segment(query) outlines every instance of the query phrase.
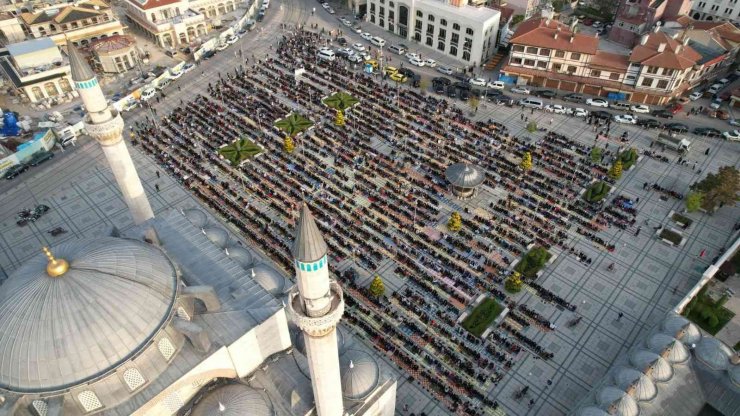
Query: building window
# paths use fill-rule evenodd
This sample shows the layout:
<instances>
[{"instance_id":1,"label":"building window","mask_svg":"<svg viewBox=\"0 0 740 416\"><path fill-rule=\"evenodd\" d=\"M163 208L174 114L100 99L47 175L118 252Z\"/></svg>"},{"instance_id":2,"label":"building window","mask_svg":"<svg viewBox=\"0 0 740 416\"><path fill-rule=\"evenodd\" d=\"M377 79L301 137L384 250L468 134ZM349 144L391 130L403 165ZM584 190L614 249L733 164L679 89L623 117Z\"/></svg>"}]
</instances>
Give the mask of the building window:
<instances>
[{"instance_id":1,"label":"building window","mask_svg":"<svg viewBox=\"0 0 740 416\"><path fill-rule=\"evenodd\" d=\"M460 29L460 25L456 23L454 23L453 26L453 30L459 31Z\"/></svg>"},{"instance_id":2,"label":"building window","mask_svg":"<svg viewBox=\"0 0 740 416\"><path fill-rule=\"evenodd\" d=\"M34 414L38 416L47 416L48 414L48 406L46 402L42 400L36 400L32 401L31 406L33 409Z\"/></svg>"},{"instance_id":3,"label":"building window","mask_svg":"<svg viewBox=\"0 0 740 416\"><path fill-rule=\"evenodd\" d=\"M445 43L443 41L439 41L438 44L438 50L443 51L445 50Z\"/></svg>"},{"instance_id":4,"label":"building window","mask_svg":"<svg viewBox=\"0 0 740 416\"><path fill-rule=\"evenodd\" d=\"M385 21L383 17L381 16L379 20L379 24L381 27L385 27Z\"/></svg>"},{"instance_id":5,"label":"building window","mask_svg":"<svg viewBox=\"0 0 740 416\"><path fill-rule=\"evenodd\" d=\"M610 80L619 80L620 75L618 74L620 73L611 73L609 77Z\"/></svg>"},{"instance_id":6,"label":"building window","mask_svg":"<svg viewBox=\"0 0 740 416\"><path fill-rule=\"evenodd\" d=\"M372 3L370 5L370 12L373 13L376 11L375 5L376 4Z\"/></svg>"},{"instance_id":7,"label":"building window","mask_svg":"<svg viewBox=\"0 0 740 416\"><path fill-rule=\"evenodd\" d=\"M581 56L581 54L579 53L571 53L570 55L570 59L575 60L580 60Z\"/></svg>"},{"instance_id":8,"label":"building window","mask_svg":"<svg viewBox=\"0 0 740 416\"><path fill-rule=\"evenodd\" d=\"M380 17L383 17L385 14L385 9L382 5L380 8L380 12L379 13Z\"/></svg>"},{"instance_id":9,"label":"building window","mask_svg":"<svg viewBox=\"0 0 740 416\"><path fill-rule=\"evenodd\" d=\"M451 43L457 46L457 45L459 41L459 35L455 33L452 33L451 39Z\"/></svg>"},{"instance_id":10,"label":"building window","mask_svg":"<svg viewBox=\"0 0 740 416\"><path fill-rule=\"evenodd\" d=\"M168 338L162 338L158 344L158 348L163 357L168 361L171 359L175 352L175 348L171 342Z\"/></svg>"},{"instance_id":11,"label":"building window","mask_svg":"<svg viewBox=\"0 0 740 416\"><path fill-rule=\"evenodd\" d=\"M562 70L562 64L556 63L557 64L553 64L552 67L553 70L559 72Z\"/></svg>"},{"instance_id":12,"label":"building window","mask_svg":"<svg viewBox=\"0 0 740 416\"><path fill-rule=\"evenodd\" d=\"M555 57L560 58L564 58L565 56L565 52L560 50L559 50L555 52Z\"/></svg>"},{"instance_id":13,"label":"building window","mask_svg":"<svg viewBox=\"0 0 740 416\"><path fill-rule=\"evenodd\" d=\"M526 49L526 53L533 54L537 54L538 52L538 48L534 47L527 47Z\"/></svg>"},{"instance_id":14,"label":"building window","mask_svg":"<svg viewBox=\"0 0 740 416\"><path fill-rule=\"evenodd\" d=\"M464 48L469 49L472 47L472 39L470 38L465 38L464 47Z\"/></svg>"},{"instance_id":15,"label":"building window","mask_svg":"<svg viewBox=\"0 0 740 416\"><path fill-rule=\"evenodd\" d=\"M414 36L414 40L418 42L420 42L422 37L421 33L420 32L416 32Z\"/></svg>"},{"instance_id":16,"label":"building window","mask_svg":"<svg viewBox=\"0 0 740 416\"><path fill-rule=\"evenodd\" d=\"M419 31L421 31L422 27L422 22L420 20L416 20L415 23L415 29Z\"/></svg>"},{"instance_id":17,"label":"building window","mask_svg":"<svg viewBox=\"0 0 740 416\"><path fill-rule=\"evenodd\" d=\"M136 390L145 384L145 380L142 374L135 368L129 368L124 372L123 377L126 384L131 392Z\"/></svg>"},{"instance_id":18,"label":"building window","mask_svg":"<svg viewBox=\"0 0 740 416\"><path fill-rule=\"evenodd\" d=\"M547 62L545 61L537 61L537 67L539 68L546 69L547 67Z\"/></svg>"},{"instance_id":19,"label":"building window","mask_svg":"<svg viewBox=\"0 0 740 416\"><path fill-rule=\"evenodd\" d=\"M167 408L171 414L175 414L182 408L184 404L177 391L175 391L169 395L165 398L164 403Z\"/></svg>"},{"instance_id":20,"label":"building window","mask_svg":"<svg viewBox=\"0 0 740 416\"><path fill-rule=\"evenodd\" d=\"M77 395L78 399L85 412L88 413L99 409L103 407L97 396L96 396L94 392L88 390L82 392Z\"/></svg>"},{"instance_id":21,"label":"building window","mask_svg":"<svg viewBox=\"0 0 740 416\"><path fill-rule=\"evenodd\" d=\"M388 15L388 17L389 21L393 21L394 19L394 12L393 10L389 10Z\"/></svg>"},{"instance_id":22,"label":"building window","mask_svg":"<svg viewBox=\"0 0 740 416\"><path fill-rule=\"evenodd\" d=\"M435 17L433 15L429 14L428 16L428 20L429 22L433 22L435 21Z\"/></svg>"},{"instance_id":23,"label":"building window","mask_svg":"<svg viewBox=\"0 0 740 416\"><path fill-rule=\"evenodd\" d=\"M524 46L520 45L514 45L512 49L515 52L523 52L524 50ZM453 33L453 40L455 36Z\"/></svg>"},{"instance_id":24,"label":"building window","mask_svg":"<svg viewBox=\"0 0 740 416\"><path fill-rule=\"evenodd\" d=\"M663 74L663 75L668 76L672 76L674 75L675 71L674 69L664 69Z\"/></svg>"},{"instance_id":25,"label":"building window","mask_svg":"<svg viewBox=\"0 0 740 416\"><path fill-rule=\"evenodd\" d=\"M427 29L426 31L427 35L431 35L430 36L434 34L434 29L435 29L434 25L427 25Z\"/></svg>"},{"instance_id":26,"label":"building window","mask_svg":"<svg viewBox=\"0 0 740 416\"><path fill-rule=\"evenodd\" d=\"M535 65L535 61L532 59L525 59L524 62L524 66L533 66Z\"/></svg>"},{"instance_id":27,"label":"building window","mask_svg":"<svg viewBox=\"0 0 740 416\"><path fill-rule=\"evenodd\" d=\"M640 85L643 86L647 87L651 87L652 86L653 80L652 78L646 78L648 77L644 78L643 79Z\"/></svg>"},{"instance_id":28,"label":"building window","mask_svg":"<svg viewBox=\"0 0 740 416\"><path fill-rule=\"evenodd\" d=\"M474 33L473 29L470 28L466 28L466 34L472 36L474 35Z\"/></svg>"},{"instance_id":29,"label":"building window","mask_svg":"<svg viewBox=\"0 0 740 416\"><path fill-rule=\"evenodd\" d=\"M389 4L389 8L394 8L395 6L393 1L390 1Z\"/></svg>"},{"instance_id":30,"label":"building window","mask_svg":"<svg viewBox=\"0 0 740 416\"><path fill-rule=\"evenodd\" d=\"M416 16L420 18L424 17L423 16L423 13L421 11L417 10L416 12Z\"/></svg>"},{"instance_id":31,"label":"building window","mask_svg":"<svg viewBox=\"0 0 740 416\"><path fill-rule=\"evenodd\" d=\"M457 56L458 50L456 46L451 46L450 49L449 54L452 56Z\"/></svg>"},{"instance_id":32,"label":"building window","mask_svg":"<svg viewBox=\"0 0 740 416\"><path fill-rule=\"evenodd\" d=\"M440 29L438 33L438 38L444 40L446 37L446 30L444 29Z\"/></svg>"},{"instance_id":33,"label":"building window","mask_svg":"<svg viewBox=\"0 0 740 416\"><path fill-rule=\"evenodd\" d=\"M370 19L371 23L375 24L376 21L375 16L374 14L371 14Z\"/></svg>"},{"instance_id":34,"label":"building window","mask_svg":"<svg viewBox=\"0 0 740 416\"><path fill-rule=\"evenodd\" d=\"M652 74L657 74L658 72L658 67L647 67L646 70L647 73Z\"/></svg>"},{"instance_id":35,"label":"building window","mask_svg":"<svg viewBox=\"0 0 740 416\"><path fill-rule=\"evenodd\" d=\"M447 22L446 19L441 19L440 21L440 25L443 26L447 26Z\"/></svg>"},{"instance_id":36,"label":"building window","mask_svg":"<svg viewBox=\"0 0 740 416\"><path fill-rule=\"evenodd\" d=\"M470 61L471 55L469 51L463 51L463 57L462 55L463 60L468 61Z\"/></svg>"},{"instance_id":37,"label":"building window","mask_svg":"<svg viewBox=\"0 0 740 416\"><path fill-rule=\"evenodd\" d=\"M522 58L512 58L510 61L511 64L514 65L521 65L522 63Z\"/></svg>"},{"instance_id":38,"label":"building window","mask_svg":"<svg viewBox=\"0 0 740 416\"><path fill-rule=\"evenodd\" d=\"M664 89L666 89L668 86L668 80L659 80L657 84L657 88Z\"/></svg>"},{"instance_id":39,"label":"building window","mask_svg":"<svg viewBox=\"0 0 740 416\"><path fill-rule=\"evenodd\" d=\"M539 55L544 56L549 56L552 50L543 48L539 50Z\"/></svg>"},{"instance_id":40,"label":"building window","mask_svg":"<svg viewBox=\"0 0 740 416\"><path fill-rule=\"evenodd\" d=\"M427 36L426 39L426 45L429 46L433 46L433 38L431 36Z\"/></svg>"},{"instance_id":41,"label":"building window","mask_svg":"<svg viewBox=\"0 0 740 416\"><path fill-rule=\"evenodd\" d=\"M601 75L601 71L599 70L591 70L591 76L594 77L600 77Z\"/></svg>"},{"instance_id":42,"label":"building window","mask_svg":"<svg viewBox=\"0 0 740 416\"><path fill-rule=\"evenodd\" d=\"M577 69L576 66L571 66L573 65L569 66L568 67L567 71L572 74L573 73L575 73Z\"/></svg>"}]
</instances>

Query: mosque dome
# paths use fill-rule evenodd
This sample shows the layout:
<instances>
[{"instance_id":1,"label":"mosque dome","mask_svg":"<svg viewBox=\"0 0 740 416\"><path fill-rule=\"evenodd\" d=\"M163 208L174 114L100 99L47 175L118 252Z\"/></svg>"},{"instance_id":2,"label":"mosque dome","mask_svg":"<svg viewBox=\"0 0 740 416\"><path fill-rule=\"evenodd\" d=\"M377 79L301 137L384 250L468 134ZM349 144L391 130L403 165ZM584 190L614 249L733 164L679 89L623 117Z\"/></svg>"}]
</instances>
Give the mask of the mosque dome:
<instances>
[{"instance_id":1,"label":"mosque dome","mask_svg":"<svg viewBox=\"0 0 740 416\"><path fill-rule=\"evenodd\" d=\"M606 411L609 415L618 416L635 416L639 415L639 408L635 400L627 393L615 387L608 386L602 389L598 394L598 400L600 407Z\"/></svg>"},{"instance_id":2,"label":"mosque dome","mask_svg":"<svg viewBox=\"0 0 740 416\"><path fill-rule=\"evenodd\" d=\"M231 245L227 247L229 257L240 265L243 269L248 269L252 267L254 263L254 259L250 251L242 246L237 244L238 245Z\"/></svg>"},{"instance_id":3,"label":"mosque dome","mask_svg":"<svg viewBox=\"0 0 740 416\"><path fill-rule=\"evenodd\" d=\"M597 407L591 406L579 410L578 415L581 416L609 416L609 413Z\"/></svg>"},{"instance_id":4,"label":"mosque dome","mask_svg":"<svg viewBox=\"0 0 740 416\"><path fill-rule=\"evenodd\" d=\"M349 350L340 357L340 370L343 396L348 399L353 400L362 400L369 396L379 383L380 375L379 367L376 361L369 353L358 350Z\"/></svg>"},{"instance_id":5,"label":"mosque dome","mask_svg":"<svg viewBox=\"0 0 740 416\"><path fill-rule=\"evenodd\" d=\"M229 236L227 232L222 228L215 226L211 226L203 228L205 234L210 241L218 247L223 249L227 247L229 242Z\"/></svg>"},{"instance_id":6,"label":"mosque dome","mask_svg":"<svg viewBox=\"0 0 740 416\"><path fill-rule=\"evenodd\" d=\"M668 334L684 343L686 345L697 344L701 338L701 333L697 327L683 316L677 315L673 315L666 318L662 325L663 332Z\"/></svg>"},{"instance_id":7,"label":"mosque dome","mask_svg":"<svg viewBox=\"0 0 740 416\"><path fill-rule=\"evenodd\" d=\"M25 393L66 389L104 375L139 353L169 320L176 299L178 278L174 266L160 250L153 246L134 240L109 237L63 243L51 250L58 264L63 263L66 267L59 269L46 268L53 264L41 252L12 273L0 287L0 388Z\"/></svg>"},{"instance_id":8,"label":"mosque dome","mask_svg":"<svg viewBox=\"0 0 740 416\"><path fill-rule=\"evenodd\" d=\"M258 264L252 268L249 272L252 278L262 287L268 292L274 296L280 296L288 289L289 285L288 285L285 277L272 267L266 264Z\"/></svg>"},{"instance_id":9,"label":"mosque dome","mask_svg":"<svg viewBox=\"0 0 740 416\"><path fill-rule=\"evenodd\" d=\"M725 344L715 338L709 337L705 337L696 346L695 351L697 359L713 370L721 371L727 369L730 365L730 359L733 353Z\"/></svg>"},{"instance_id":10,"label":"mosque dome","mask_svg":"<svg viewBox=\"0 0 740 416\"><path fill-rule=\"evenodd\" d=\"M271 403L267 400L256 390L248 386L240 384L231 384L219 387L206 394L201 400L193 409L191 415L196 416L273 416L274 412Z\"/></svg>"},{"instance_id":11,"label":"mosque dome","mask_svg":"<svg viewBox=\"0 0 740 416\"><path fill-rule=\"evenodd\" d=\"M739 388L740 388L740 365L734 365L728 370L730 378L735 385Z\"/></svg>"},{"instance_id":12,"label":"mosque dome","mask_svg":"<svg viewBox=\"0 0 740 416\"><path fill-rule=\"evenodd\" d=\"M198 228L202 228L206 225L208 220L206 214L202 211L198 209L192 208L190 209L186 209L182 211L184 215L194 226Z\"/></svg>"},{"instance_id":13,"label":"mosque dome","mask_svg":"<svg viewBox=\"0 0 740 416\"><path fill-rule=\"evenodd\" d=\"M659 382L665 382L669 380L673 377L673 369L668 361L660 356L652 352L644 350L638 350L631 355L630 360L631 364L640 371L644 373L654 381Z\"/></svg>"},{"instance_id":14,"label":"mosque dome","mask_svg":"<svg viewBox=\"0 0 740 416\"><path fill-rule=\"evenodd\" d=\"M453 186L463 188L473 188L481 184L485 179L485 174L482 169L472 164L460 163L455 163L447 168L445 172L445 177Z\"/></svg>"},{"instance_id":15,"label":"mosque dome","mask_svg":"<svg viewBox=\"0 0 740 416\"><path fill-rule=\"evenodd\" d=\"M686 362L689 358L689 353L685 345L680 342L668 334L654 334L647 342L649 349L653 352L663 357L673 364Z\"/></svg>"},{"instance_id":16,"label":"mosque dome","mask_svg":"<svg viewBox=\"0 0 740 416\"><path fill-rule=\"evenodd\" d=\"M622 390L631 394L637 401L647 401L651 400L657 396L657 389L651 379L641 372L632 368L622 368L616 372L614 379L617 386Z\"/></svg>"}]
</instances>

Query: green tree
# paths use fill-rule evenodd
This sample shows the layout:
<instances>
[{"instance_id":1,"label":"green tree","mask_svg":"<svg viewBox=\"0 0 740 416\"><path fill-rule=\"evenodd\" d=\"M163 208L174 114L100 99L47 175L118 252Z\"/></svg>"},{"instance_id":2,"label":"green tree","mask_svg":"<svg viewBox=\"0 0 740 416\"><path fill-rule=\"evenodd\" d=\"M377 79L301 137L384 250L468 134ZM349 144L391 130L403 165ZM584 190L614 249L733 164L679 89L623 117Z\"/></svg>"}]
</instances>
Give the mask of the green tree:
<instances>
[{"instance_id":1,"label":"green tree","mask_svg":"<svg viewBox=\"0 0 740 416\"><path fill-rule=\"evenodd\" d=\"M520 23L524 20L524 15L515 15L512 19L512 26L515 26Z\"/></svg>"},{"instance_id":2,"label":"green tree","mask_svg":"<svg viewBox=\"0 0 740 416\"><path fill-rule=\"evenodd\" d=\"M520 273L515 271L510 277L505 280L505 289L511 293L516 293L520 292L523 284Z\"/></svg>"},{"instance_id":3,"label":"green tree","mask_svg":"<svg viewBox=\"0 0 740 416\"><path fill-rule=\"evenodd\" d=\"M738 192L740 192L740 172L734 166L724 166L715 174L710 173L703 180L692 187L692 190L703 193L702 207L709 211L719 206L726 204L731 204L738 200Z\"/></svg>"},{"instance_id":4,"label":"green tree","mask_svg":"<svg viewBox=\"0 0 740 416\"><path fill-rule=\"evenodd\" d=\"M468 103L471 109L471 111L476 111L480 103L480 99L476 96L475 95L471 95L468 101Z\"/></svg>"},{"instance_id":5,"label":"green tree","mask_svg":"<svg viewBox=\"0 0 740 416\"><path fill-rule=\"evenodd\" d=\"M602 149L598 147L594 147L591 149L590 156L591 162L596 164L601 162Z\"/></svg>"},{"instance_id":6,"label":"green tree","mask_svg":"<svg viewBox=\"0 0 740 416\"><path fill-rule=\"evenodd\" d=\"M525 171L529 171L532 167L532 160L531 153L527 151L528 152L524 152L520 165L520 167Z\"/></svg>"},{"instance_id":7,"label":"green tree","mask_svg":"<svg viewBox=\"0 0 740 416\"><path fill-rule=\"evenodd\" d=\"M527 124L526 129L528 132L533 133L537 131L537 123L533 121Z\"/></svg>"},{"instance_id":8,"label":"green tree","mask_svg":"<svg viewBox=\"0 0 740 416\"><path fill-rule=\"evenodd\" d=\"M283 147L284 151L288 153L292 153L294 151L295 147L295 146L294 142L292 138L288 136L286 136L284 140Z\"/></svg>"},{"instance_id":9,"label":"green tree","mask_svg":"<svg viewBox=\"0 0 740 416\"><path fill-rule=\"evenodd\" d=\"M552 6L553 6L555 12L559 13L562 12L565 3L561 0L556 0L552 2Z\"/></svg>"},{"instance_id":10,"label":"green tree","mask_svg":"<svg viewBox=\"0 0 740 416\"><path fill-rule=\"evenodd\" d=\"M703 198L703 194L700 192L693 191L688 194L686 201L686 208L688 212L695 212L701 207Z\"/></svg>"},{"instance_id":11,"label":"green tree","mask_svg":"<svg viewBox=\"0 0 740 416\"><path fill-rule=\"evenodd\" d=\"M337 126L345 126L345 121L343 111L339 110L336 111L335 124Z\"/></svg>"},{"instance_id":12,"label":"green tree","mask_svg":"<svg viewBox=\"0 0 740 416\"><path fill-rule=\"evenodd\" d=\"M429 81L425 79L422 79L419 83L419 88L421 93L424 94L425 94L429 86Z\"/></svg>"},{"instance_id":13,"label":"green tree","mask_svg":"<svg viewBox=\"0 0 740 416\"><path fill-rule=\"evenodd\" d=\"M623 165L621 160L617 160L612 166L609 171L608 174L611 178L616 180L617 179L621 178L622 174Z\"/></svg>"},{"instance_id":14,"label":"green tree","mask_svg":"<svg viewBox=\"0 0 740 416\"><path fill-rule=\"evenodd\" d=\"M369 291L371 295L378 298L384 295L385 291L385 287L383 282L379 275L376 275L373 279L369 287Z\"/></svg>"},{"instance_id":15,"label":"green tree","mask_svg":"<svg viewBox=\"0 0 740 416\"><path fill-rule=\"evenodd\" d=\"M453 212L451 215L449 220L447 224L449 230L453 232L461 231L462 227L462 219L461 215L457 212Z\"/></svg>"}]
</instances>

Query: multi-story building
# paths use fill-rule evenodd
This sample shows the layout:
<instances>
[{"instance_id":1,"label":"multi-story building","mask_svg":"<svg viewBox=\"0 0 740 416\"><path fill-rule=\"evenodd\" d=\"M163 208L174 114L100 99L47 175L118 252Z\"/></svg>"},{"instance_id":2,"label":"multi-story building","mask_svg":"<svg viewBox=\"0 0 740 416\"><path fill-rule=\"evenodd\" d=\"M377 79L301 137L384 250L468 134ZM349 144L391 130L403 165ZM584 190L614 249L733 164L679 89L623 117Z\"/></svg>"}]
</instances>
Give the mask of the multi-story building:
<instances>
[{"instance_id":1,"label":"multi-story building","mask_svg":"<svg viewBox=\"0 0 740 416\"><path fill-rule=\"evenodd\" d=\"M73 84L70 77L71 72L68 58L60 53L59 47L49 38L41 38L8 45L7 49L0 51L0 67L5 77L12 84L16 91L27 97L33 104L48 98L54 98L73 91Z\"/></svg>"},{"instance_id":2,"label":"multi-story building","mask_svg":"<svg viewBox=\"0 0 740 416\"><path fill-rule=\"evenodd\" d=\"M695 20L718 21L722 22L727 21L736 25L740 25L740 5L737 0L695 0L691 8L690 14Z\"/></svg>"},{"instance_id":3,"label":"multi-story building","mask_svg":"<svg viewBox=\"0 0 740 416\"><path fill-rule=\"evenodd\" d=\"M487 7L475 7L467 4L467 0L457 0L450 2L442 0L369 0L366 20L404 38L434 49L471 65L479 64L495 52L501 12Z\"/></svg>"},{"instance_id":4,"label":"multi-story building","mask_svg":"<svg viewBox=\"0 0 740 416\"><path fill-rule=\"evenodd\" d=\"M38 38L50 37L59 46L65 45L68 39L76 45L86 45L91 41L111 36L123 34L124 30L122 25L116 18L110 6L102 0L85 0L63 7L52 7L32 13L24 13L20 15L24 30L29 37Z\"/></svg>"},{"instance_id":5,"label":"multi-story building","mask_svg":"<svg viewBox=\"0 0 740 416\"><path fill-rule=\"evenodd\" d=\"M691 0L620 0L616 13L614 23L609 34L609 38L614 41L630 47L632 47L640 36L650 31L659 22L666 20L671 20L683 15L688 14L691 4Z\"/></svg>"},{"instance_id":6,"label":"multi-story building","mask_svg":"<svg viewBox=\"0 0 740 416\"><path fill-rule=\"evenodd\" d=\"M17 17L9 12L2 12L0 15L0 32L3 36L0 36L0 43L4 45L21 42L27 37Z\"/></svg>"},{"instance_id":7,"label":"multi-story building","mask_svg":"<svg viewBox=\"0 0 740 416\"><path fill-rule=\"evenodd\" d=\"M102 39L100 39L91 44L90 48L93 53L100 68L104 73L122 73L132 69L136 66L140 56L137 49L135 40L130 36L125 35L121 36L120 35Z\"/></svg>"},{"instance_id":8,"label":"multi-story building","mask_svg":"<svg viewBox=\"0 0 740 416\"><path fill-rule=\"evenodd\" d=\"M193 1L183 0L129 0L125 1L126 9L126 14L131 24L137 27L146 33L161 46L169 48L179 44L188 44L197 38L206 35L210 29L209 19L216 18L225 14L233 12L241 1L237 0L197 0Z\"/></svg>"},{"instance_id":9,"label":"multi-story building","mask_svg":"<svg viewBox=\"0 0 740 416\"><path fill-rule=\"evenodd\" d=\"M525 20L530 18L536 13L537 9L540 4L540 0L506 0L506 6L514 9L514 15L523 15Z\"/></svg>"},{"instance_id":10,"label":"multi-story building","mask_svg":"<svg viewBox=\"0 0 740 416\"><path fill-rule=\"evenodd\" d=\"M599 38L574 32L574 27L544 17L522 22L510 42L512 49L507 63L502 69L502 74L510 80L521 83L558 89L562 90L656 105L664 104L690 88L694 70L701 68L701 55L689 45L690 38L684 37L679 41L659 30L644 34L629 55L607 52L599 49Z\"/></svg>"}]
</instances>

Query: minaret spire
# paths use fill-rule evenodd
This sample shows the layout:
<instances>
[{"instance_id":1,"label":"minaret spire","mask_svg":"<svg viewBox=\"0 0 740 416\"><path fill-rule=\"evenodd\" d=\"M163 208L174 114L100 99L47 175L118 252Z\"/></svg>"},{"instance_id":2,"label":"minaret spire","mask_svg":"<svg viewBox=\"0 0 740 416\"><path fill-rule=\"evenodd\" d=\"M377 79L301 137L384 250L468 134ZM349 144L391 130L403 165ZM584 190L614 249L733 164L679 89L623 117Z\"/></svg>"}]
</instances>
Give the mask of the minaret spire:
<instances>
[{"instance_id":1,"label":"minaret spire","mask_svg":"<svg viewBox=\"0 0 740 416\"><path fill-rule=\"evenodd\" d=\"M130 155L123 138L124 122L116 110L109 107L101 88L94 73L75 46L68 39L67 46L67 53L69 57L72 78L84 104L87 112L84 122L86 130L101 146L135 224L141 224L154 216L154 215Z\"/></svg>"},{"instance_id":2,"label":"minaret spire","mask_svg":"<svg viewBox=\"0 0 740 416\"><path fill-rule=\"evenodd\" d=\"M296 233L292 250L297 279L297 284L291 292L288 299L287 310L292 319L303 332L310 372L316 410L319 416L340 416L344 414L337 342L336 327L344 311L343 293L341 287L329 278L327 254L328 248L305 201L301 207L300 216L296 228Z\"/></svg>"}]
</instances>

